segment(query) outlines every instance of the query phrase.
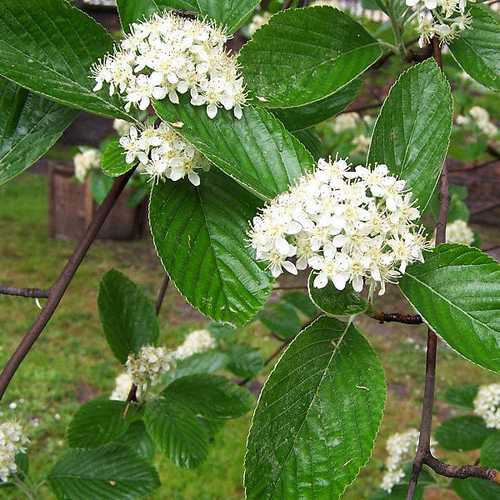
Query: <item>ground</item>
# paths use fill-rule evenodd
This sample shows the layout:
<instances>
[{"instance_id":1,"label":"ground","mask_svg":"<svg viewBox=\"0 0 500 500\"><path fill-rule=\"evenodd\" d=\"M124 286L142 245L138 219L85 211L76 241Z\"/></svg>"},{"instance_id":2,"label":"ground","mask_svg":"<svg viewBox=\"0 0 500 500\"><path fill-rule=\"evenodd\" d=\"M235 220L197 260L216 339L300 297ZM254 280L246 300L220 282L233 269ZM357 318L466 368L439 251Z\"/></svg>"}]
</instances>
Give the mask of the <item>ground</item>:
<instances>
[{"instance_id":1,"label":"ground","mask_svg":"<svg viewBox=\"0 0 500 500\"><path fill-rule=\"evenodd\" d=\"M35 477L42 478L65 449L65 429L80 403L101 394L109 394L120 368L107 347L100 327L96 306L98 283L103 274L111 268L117 268L142 285L153 297L161 281L163 273L149 239L141 241L118 243L99 241L92 247L51 322L17 373L2 402L0 419L14 417L29 424L32 441L30 448L31 471ZM49 287L73 249L74 242L50 240L47 235L47 179L41 176L25 174L0 189L0 283L16 286ZM380 325L370 319L362 319L360 326L380 354L386 373L389 393L384 420L373 457L345 498L356 500L369 497L380 481L385 439L392 433L418 426L423 383L425 336L425 328L390 324ZM243 498L242 471L245 443L251 415L227 424L211 448L209 459L197 470L178 469L162 456L157 459L162 485L152 499L210 500ZM4 363L38 313L36 303L29 299L0 296L0 364ZM498 378L461 358L443 345L439 352L437 398L451 385L465 383L487 383ZM204 324L203 318L189 307L174 290L170 289L161 316L162 335L166 345L175 345L185 333ZM247 341L269 353L276 349L277 342L266 335L264 329L255 324L242 333ZM379 306L387 312L406 312L409 307L397 294L396 290L391 290ZM438 400L435 410L435 423L453 413L453 409ZM499 243L500 232L479 226L483 239ZM45 484L40 491L40 499L53 498ZM429 498L447 498L441 490L429 493ZM452 460L469 460L474 457L441 455Z\"/></svg>"}]
</instances>

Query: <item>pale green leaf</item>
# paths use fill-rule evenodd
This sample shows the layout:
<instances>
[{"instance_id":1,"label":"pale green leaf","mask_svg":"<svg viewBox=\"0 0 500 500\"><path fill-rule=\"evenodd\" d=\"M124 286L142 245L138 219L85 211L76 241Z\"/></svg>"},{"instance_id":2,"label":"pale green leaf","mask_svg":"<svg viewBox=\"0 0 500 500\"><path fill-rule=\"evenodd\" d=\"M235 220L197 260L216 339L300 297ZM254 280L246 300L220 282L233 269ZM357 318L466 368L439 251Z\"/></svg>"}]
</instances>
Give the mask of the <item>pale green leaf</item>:
<instances>
[{"instance_id":1,"label":"pale green leaf","mask_svg":"<svg viewBox=\"0 0 500 500\"><path fill-rule=\"evenodd\" d=\"M415 264L409 267L399 283L401 290L427 324L453 348L468 359L486 368L496 371L500 371L500 264L476 248L454 244L441 246L425 255L425 263Z\"/></svg>"},{"instance_id":2,"label":"pale green leaf","mask_svg":"<svg viewBox=\"0 0 500 500\"><path fill-rule=\"evenodd\" d=\"M330 318L322 317L300 333L287 349L274 369L264 387L253 420L248 440L245 467L245 484L247 496L250 500L319 498L338 499L370 457L383 412L386 392L383 370L376 355L366 340L355 327Z\"/></svg>"},{"instance_id":3,"label":"pale green leaf","mask_svg":"<svg viewBox=\"0 0 500 500\"><path fill-rule=\"evenodd\" d=\"M124 150L119 143L119 139L113 139L108 142L103 151L101 161L101 165L102 169L106 175L113 177L119 176L129 171L134 167L135 163L130 164L126 162Z\"/></svg>"},{"instance_id":4,"label":"pale green leaf","mask_svg":"<svg viewBox=\"0 0 500 500\"><path fill-rule=\"evenodd\" d=\"M300 107L324 99L342 88L356 78L367 69L381 56L382 52L376 40L359 24L346 14L334 8L325 6L303 9L290 9L274 15L266 26L261 27L243 48L239 56L248 89L262 104L271 108L291 108Z\"/></svg>"},{"instance_id":5,"label":"pale green leaf","mask_svg":"<svg viewBox=\"0 0 500 500\"><path fill-rule=\"evenodd\" d=\"M165 268L182 295L202 313L215 320L241 324L248 322L263 305L271 292L272 282L267 272L255 261L247 240L248 221L256 214L256 201L254 197L221 173L215 170L201 175L201 185L196 188L187 181L163 182L156 185L153 190L150 205L150 224L156 249Z\"/></svg>"}]
</instances>

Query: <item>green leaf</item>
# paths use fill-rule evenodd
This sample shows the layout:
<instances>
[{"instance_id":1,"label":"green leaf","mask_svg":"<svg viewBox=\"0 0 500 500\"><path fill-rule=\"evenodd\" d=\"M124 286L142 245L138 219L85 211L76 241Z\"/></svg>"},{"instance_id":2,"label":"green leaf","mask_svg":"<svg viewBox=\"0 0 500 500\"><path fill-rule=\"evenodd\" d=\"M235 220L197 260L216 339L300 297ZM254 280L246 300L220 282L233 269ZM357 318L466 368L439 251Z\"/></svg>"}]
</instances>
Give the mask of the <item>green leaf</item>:
<instances>
[{"instance_id":1,"label":"green leaf","mask_svg":"<svg viewBox=\"0 0 500 500\"><path fill-rule=\"evenodd\" d=\"M451 387L446 391L444 399L450 404L460 407L470 409L474 409L474 400L477 395L479 386L476 384L470 384L466 385Z\"/></svg>"},{"instance_id":2,"label":"green leaf","mask_svg":"<svg viewBox=\"0 0 500 500\"><path fill-rule=\"evenodd\" d=\"M152 439L146 431L144 423L141 419L133 422L128 429L121 437L116 440L116 442L126 445L132 449L141 457L149 461L153 460L155 453L155 445Z\"/></svg>"},{"instance_id":3,"label":"green leaf","mask_svg":"<svg viewBox=\"0 0 500 500\"><path fill-rule=\"evenodd\" d=\"M480 456L480 461L482 466L498 469L500 468L500 432L497 430L490 429L491 435L486 438L481 447Z\"/></svg>"},{"instance_id":4,"label":"green leaf","mask_svg":"<svg viewBox=\"0 0 500 500\"><path fill-rule=\"evenodd\" d=\"M55 465L49 475L48 479L58 499L65 500L89 500L90 498L104 500L127 500L147 496L161 485L156 470L148 463L126 446L117 444L109 444L99 448L88 450L74 449L67 452Z\"/></svg>"},{"instance_id":5,"label":"green leaf","mask_svg":"<svg viewBox=\"0 0 500 500\"><path fill-rule=\"evenodd\" d=\"M141 347L148 345L155 345L159 335L159 327L153 303L149 300L140 287L116 270L110 270L101 281L98 299L100 317L106 338L114 354L121 363L125 363L130 353L138 353Z\"/></svg>"},{"instance_id":6,"label":"green leaf","mask_svg":"<svg viewBox=\"0 0 500 500\"><path fill-rule=\"evenodd\" d=\"M101 25L65 0L1 0L0 5L0 74L25 88L71 107L102 115L130 120L135 119L124 111L118 97L111 98L105 88L96 94L92 90L95 84L90 75L91 66L101 57L113 48L112 38Z\"/></svg>"},{"instance_id":7,"label":"green leaf","mask_svg":"<svg viewBox=\"0 0 500 500\"><path fill-rule=\"evenodd\" d=\"M452 490L463 500L500 500L500 485L493 482L477 478L470 478L468 479L452 479L451 486Z\"/></svg>"},{"instance_id":8,"label":"green leaf","mask_svg":"<svg viewBox=\"0 0 500 500\"><path fill-rule=\"evenodd\" d=\"M260 0L197 0L199 11L202 15L214 20L218 24L225 26L229 34L235 32L246 20L251 12L253 12L260 2Z\"/></svg>"},{"instance_id":9,"label":"green leaf","mask_svg":"<svg viewBox=\"0 0 500 500\"><path fill-rule=\"evenodd\" d=\"M131 24L132 24L148 17L158 10L155 0L143 0L139 1L135 0L117 0L117 6L121 24L124 32L129 33Z\"/></svg>"},{"instance_id":10,"label":"green leaf","mask_svg":"<svg viewBox=\"0 0 500 500\"><path fill-rule=\"evenodd\" d=\"M320 289L313 286L315 275L311 273L308 280L308 289L311 300L316 306L328 315L354 315L362 313L367 309L368 305L352 288L352 286L348 284L344 290L340 291L336 289L332 282L328 282L327 286Z\"/></svg>"},{"instance_id":11,"label":"green leaf","mask_svg":"<svg viewBox=\"0 0 500 500\"><path fill-rule=\"evenodd\" d=\"M483 419L477 416L467 415L465 416L460 416L446 420L440 424L435 433L435 437L441 447L447 450L460 451L467 451L479 449L487 437L491 434L492 430L487 428Z\"/></svg>"},{"instance_id":12,"label":"green leaf","mask_svg":"<svg viewBox=\"0 0 500 500\"><path fill-rule=\"evenodd\" d=\"M273 113L284 123L288 130L297 131L305 129L322 122L345 110L356 98L359 92L361 85L361 79L356 79L338 91L327 97L316 102L300 107L280 109L274 109Z\"/></svg>"},{"instance_id":13,"label":"green leaf","mask_svg":"<svg viewBox=\"0 0 500 500\"><path fill-rule=\"evenodd\" d=\"M202 18L207 17L213 20L218 24L225 27L229 34L235 32L246 20L248 16L259 4L259 0L143 0L139 1L135 0L117 0L122 26L128 32L131 23L136 22L158 10L167 9L178 9L192 11L200 14Z\"/></svg>"},{"instance_id":14,"label":"green leaf","mask_svg":"<svg viewBox=\"0 0 500 500\"><path fill-rule=\"evenodd\" d=\"M264 366L264 359L258 350L245 344L235 344L230 347L228 354L230 360L227 367L231 372L240 377L245 378L252 378L262 370Z\"/></svg>"},{"instance_id":15,"label":"green leaf","mask_svg":"<svg viewBox=\"0 0 500 500\"><path fill-rule=\"evenodd\" d=\"M191 375L213 373L226 367L229 361L228 354L215 350L210 350L208 351L192 355L187 358L177 361L175 370L166 372L163 379L166 383L169 383L176 379Z\"/></svg>"},{"instance_id":16,"label":"green leaf","mask_svg":"<svg viewBox=\"0 0 500 500\"><path fill-rule=\"evenodd\" d=\"M449 84L434 60L430 59L414 66L401 75L390 91L382 107L374 129L368 159L368 163L383 163L387 165L391 173L406 181L408 187L412 192L421 211L425 210L436 187L447 151L452 127L452 100Z\"/></svg>"},{"instance_id":17,"label":"green leaf","mask_svg":"<svg viewBox=\"0 0 500 500\"><path fill-rule=\"evenodd\" d=\"M127 403L122 401L116 401L102 398L98 398L81 406L72 421L68 429L68 443L71 448L95 448L107 443L114 441L127 431L131 423L137 416L137 411L135 407L130 404L126 416L124 416Z\"/></svg>"},{"instance_id":18,"label":"green leaf","mask_svg":"<svg viewBox=\"0 0 500 500\"><path fill-rule=\"evenodd\" d=\"M315 161L319 160L323 155L324 148L322 143L317 133L316 133L311 129L306 129L297 131L293 132L293 134L306 148L310 152L313 157Z\"/></svg>"},{"instance_id":19,"label":"green leaf","mask_svg":"<svg viewBox=\"0 0 500 500\"><path fill-rule=\"evenodd\" d=\"M470 9L473 18L472 27L462 32L461 36L449 44L449 49L457 63L473 78L480 83L495 90L500 90L500 59L498 55L500 48L500 16L489 7L481 5L473 5Z\"/></svg>"},{"instance_id":20,"label":"green leaf","mask_svg":"<svg viewBox=\"0 0 500 500\"><path fill-rule=\"evenodd\" d=\"M91 184L90 184L92 196L95 202L99 204L103 202L106 197L111 189L113 185L113 179L105 175L99 171L93 171L91 175Z\"/></svg>"},{"instance_id":21,"label":"green leaf","mask_svg":"<svg viewBox=\"0 0 500 500\"><path fill-rule=\"evenodd\" d=\"M494 371L500 371L500 264L476 248L453 244L440 246L432 252L426 253L425 263L415 264L409 267L399 283L401 289L406 297L428 325L452 347L466 358L484 367Z\"/></svg>"},{"instance_id":22,"label":"green leaf","mask_svg":"<svg viewBox=\"0 0 500 500\"><path fill-rule=\"evenodd\" d=\"M125 159L125 153L119 142L118 138L114 138L107 143L102 154L101 163L101 167L105 174L111 177L117 177L127 172L133 168L135 164L128 164Z\"/></svg>"},{"instance_id":23,"label":"green leaf","mask_svg":"<svg viewBox=\"0 0 500 500\"><path fill-rule=\"evenodd\" d=\"M311 300L308 294L298 291L285 292L281 297L282 300L292 305L303 314L309 318L311 318L316 315L318 311L315 305Z\"/></svg>"},{"instance_id":24,"label":"green leaf","mask_svg":"<svg viewBox=\"0 0 500 500\"><path fill-rule=\"evenodd\" d=\"M290 338L298 334L301 328L301 322L294 306L281 302L269 304L263 310L259 312L258 318L263 324L267 328L272 332L284 339Z\"/></svg>"},{"instance_id":25,"label":"green leaf","mask_svg":"<svg viewBox=\"0 0 500 500\"><path fill-rule=\"evenodd\" d=\"M186 181L158 183L153 189L150 205L150 224L156 249L165 268L178 289L189 302L202 313L218 321L225 321L240 325L246 323L255 315L265 302L272 289L272 281L261 265L256 262L248 245L246 234L249 220L256 214L256 199L221 173L214 171L202 175L201 185L196 188Z\"/></svg>"},{"instance_id":26,"label":"green leaf","mask_svg":"<svg viewBox=\"0 0 500 500\"><path fill-rule=\"evenodd\" d=\"M178 466L188 468L196 467L206 458L208 451L209 432L207 428L190 409L185 407L174 401L170 401L164 398L159 398L147 403L144 419L147 430L157 446L163 452Z\"/></svg>"},{"instance_id":27,"label":"green leaf","mask_svg":"<svg viewBox=\"0 0 500 500\"><path fill-rule=\"evenodd\" d=\"M376 40L359 24L346 14L332 7L314 7L305 9L290 9L274 15L267 24L259 29L241 51L239 58L249 91L266 106L273 108L293 108L302 106L324 99L342 88L356 78L372 65L383 54Z\"/></svg>"},{"instance_id":28,"label":"green leaf","mask_svg":"<svg viewBox=\"0 0 500 500\"><path fill-rule=\"evenodd\" d=\"M184 407L189 408L195 415L210 419L224 420L237 418L248 412L252 408L253 398L247 390L220 376L203 374L178 378L163 391L163 395L167 401L173 401Z\"/></svg>"},{"instance_id":29,"label":"green leaf","mask_svg":"<svg viewBox=\"0 0 500 500\"><path fill-rule=\"evenodd\" d=\"M0 185L4 184L28 168L49 150L79 113L74 110L61 106L42 97L31 93L0 77Z\"/></svg>"},{"instance_id":30,"label":"green leaf","mask_svg":"<svg viewBox=\"0 0 500 500\"><path fill-rule=\"evenodd\" d=\"M264 199L273 198L278 194L288 189L291 182L313 167L314 161L309 152L293 135L288 132L280 121L270 113L258 106L245 106L242 120L235 119L229 111L221 110L215 119L209 119L204 108L192 106L184 97L180 105L171 104L165 100L154 104L159 117L170 123L181 122L183 126L175 130L194 146L220 169L248 189Z\"/></svg>"},{"instance_id":31,"label":"green leaf","mask_svg":"<svg viewBox=\"0 0 500 500\"><path fill-rule=\"evenodd\" d=\"M366 340L356 328L331 318L322 317L300 333L287 349L274 369L264 387L253 420L248 440L245 467L245 486L248 499L315 498L337 499L355 478L370 456L383 413L386 391L383 369L376 355Z\"/></svg>"}]
</instances>

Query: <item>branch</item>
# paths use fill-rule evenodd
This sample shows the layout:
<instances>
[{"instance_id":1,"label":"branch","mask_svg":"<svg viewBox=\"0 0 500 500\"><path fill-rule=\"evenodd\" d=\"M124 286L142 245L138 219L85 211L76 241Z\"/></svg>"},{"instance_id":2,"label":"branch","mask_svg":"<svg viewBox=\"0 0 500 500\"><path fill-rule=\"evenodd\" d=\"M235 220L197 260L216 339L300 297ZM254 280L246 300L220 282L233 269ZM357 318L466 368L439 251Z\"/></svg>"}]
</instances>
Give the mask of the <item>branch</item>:
<instances>
[{"instance_id":1,"label":"branch","mask_svg":"<svg viewBox=\"0 0 500 500\"><path fill-rule=\"evenodd\" d=\"M48 298L49 296L50 290L44 290L36 288L22 288L8 287L0 286L0 294L30 298Z\"/></svg>"},{"instance_id":2,"label":"branch","mask_svg":"<svg viewBox=\"0 0 500 500\"><path fill-rule=\"evenodd\" d=\"M413 500L415 493L418 480L424 461L430 454L430 445L432 426L432 415L434 402L437 352L438 339L435 332L429 329L428 331L426 361L426 369L423 402L418 446L413 466L407 494L407 500ZM448 188L448 175L446 162L445 160L440 179L440 188L439 195L440 207L438 219L436 226L436 246L446 242L446 227L449 201ZM442 65L441 50L438 39L435 36L432 41L433 56L442 71Z\"/></svg>"},{"instance_id":3,"label":"branch","mask_svg":"<svg viewBox=\"0 0 500 500\"><path fill-rule=\"evenodd\" d=\"M2 398L13 376L55 312L64 294L76 272L106 219L136 168L134 168L114 181L113 187L97 210L94 218L63 269L50 291L48 300L30 330L27 332L0 374L0 399Z\"/></svg>"},{"instance_id":4,"label":"branch","mask_svg":"<svg viewBox=\"0 0 500 500\"><path fill-rule=\"evenodd\" d=\"M477 465L470 465L458 466L447 464L434 457L430 452L424 459L424 463L437 473L443 476L453 478L464 479L473 477L492 481L500 484L500 472L492 468L487 468Z\"/></svg>"},{"instance_id":5,"label":"branch","mask_svg":"<svg viewBox=\"0 0 500 500\"><path fill-rule=\"evenodd\" d=\"M158 315L159 315L163 301L167 291L170 281L170 279L168 273L165 273L165 275L161 284L156 303L155 308L157 316Z\"/></svg>"},{"instance_id":6,"label":"branch","mask_svg":"<svg viewBox=\"0 0 500 500\"><path fill-rule=\"evenodd\" d=\"M415 315L396 313L391 313L377 312L369 315L376 320L382 324L386 322L396 322L406 324L418 325L424 323L420 315Z\"/></svg>"}]
</instances>

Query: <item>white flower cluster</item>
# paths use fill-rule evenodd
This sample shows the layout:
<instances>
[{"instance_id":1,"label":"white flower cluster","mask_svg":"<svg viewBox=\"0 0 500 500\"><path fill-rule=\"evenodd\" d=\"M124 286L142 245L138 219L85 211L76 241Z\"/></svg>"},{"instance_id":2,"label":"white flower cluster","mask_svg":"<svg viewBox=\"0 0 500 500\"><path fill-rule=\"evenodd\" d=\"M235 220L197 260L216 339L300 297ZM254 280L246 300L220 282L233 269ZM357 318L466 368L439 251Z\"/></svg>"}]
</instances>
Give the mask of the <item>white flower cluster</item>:
<instances>
[{"instance_id":1,"label":"white flower cluster","mask_svg":"<svg viewBox=\"0 0 500 500\"><path fill-rule=\"evenodd\" d=\"M480 131L488 137L495 137L498 133L498 129L496 125L491 121L490 116L487 110L481 107L477 106L473 106L468 112L468 116L458 115L455 122L459 125L468 125L474 123L478 127Z\"/></svg>"},{"instance_id":2,"label":"white flower cluster","mask_svg":"<svg viewBox=\"0 0 500 500\"><path fill-rule=\"evenodd\" d=\"M485 423L488 428L500 429L500 383L486 385L480 387L477 395L474 401L474 413L484 419Z\"/></svg>"},{"instance_id":3,"label":"white flower cluster","mask_svg":"<svg viewBox=\"0 0 500 500\"><path fill-rule=\"evenodd\" d=\"M146 392L148 388L159 383L162 374L173 368L175 362L173 353L161 347L147 346L143 346L137 355L129 355L126 364L126 372L132 381L139 389L142 393Z\"/></svg>"},{"instance_id":4,"label":"white flower cluster","mask_svg":"<svg viewBox=\"0 0 500 500\"><path fill-rule=\"evenodd\" d=\"M117 376L115 380L115 387L110 397L111 400L122 401L126 401L131 389L132 385L132 378L128 373L124 372Z\"/></svg>"},{"instance_id":5,"label":"white flower cluster","mask_svg":"<svg viewBox=\"0 0 500 500\"><path fill-rule=\"evenodd\" d=\"M10 421L0 424L0 482L6 482L11 475L17 473L17 466L15 460L17 453L23 453L26 451L25 447L29 441L24 432L20 424L14 421Z\"/></svg>"},{"instance_id":6,"label":"white flower cluster","mask_svg":"<svg viewBox=\"0 0 500 500\"><path fill-rule=\"evenodd\" d=\"M248 32L250 36L253 36L258 29L267 24L272 16L272 14L266 11L263 12L255 15L252 19L248 27Z\"/></svg>"},{"instance_id":7,"label":"white flower cluster","mask_svg":"<svg viewBox=\"0 0 500 500\"><path fill-rule=\"evenodd\" d=\"M474 234L472 230L469 226L466 221L462 220L457 220L447 225L446 232L446 238L448 243L453 243L469 245L473 244L474 238Z\"/></svg>"},{"instance_id":8,"label":"white flower cluster","mask_svg":"<svg viewBox=\"0 0 500 500\"><path fill-rule=\"evenodd\" d=\"M441 44L450 42L458 36L463 31L470 28L472 23L472 17L467 10L467 0L406 0L406 5L412 8L417 12L419 18L418 27L418 32L420 33L419 46L423 47L430 42L433 37L437 37ZM476 0L468 0L472 3Z\"/></svg>"},{"instance_id":9,"label":"white flower cluster","mask_svg":"<svg viewBox=\"0 0 500 500\"><path fill-rule=\"evenodd\" d=\"M123 136L128 135L131 127L131 123L125 120L117 119L116 118L113 122L113 126L114 130L119 134L117 135Z\"/></svg>"},{"instance_id":10,"label":"white flower cluster","mask_svg":"<svg viewBox=\"0 0 500 500\"><path fill-rule=\"evenodd\" d=\"M197 187L200 183L200 177L196 171L201 169L208 170L209 163L194 147L183 139L166 123L162 123L156 128L152 125L139 132L136 127L131 126L128 133L120 139L120 143L126 153L126 163L132 163L137 160L141 163L142 172L148 175L155 181L169 179L173 181L177 181L187 176L190 182Z\"/></svg>"},{"instance_id":11,"label":"white flower cluster","mask_svg":"<svg viewBox=\"0 0 500 500\"><path fill-rule=\"evenodd\" d=\"M242 118L242 107L246 100L244 83L237 66L236 59L225 51L224 46L227 38L223 31L208 22L179 17L171 13L163 13L143 22L132 25L130 34L125 37L113 54L109 54L93 68L93 75L96 81L94 91L99 91L107 83L111 95L119 93L125 101L125 109L128 110L133 105L144 111L148 108L152 99L161 100L167 97L174 104L180 103L178 94L190 93L192 105L199 106L206 105L208 117L214 118L221 106L228 110L232 109L236 118Z\"/></svg>"},{"instance_id":12,"label":"white flower cluster","mask_svg":"<svg viewBox=\"0 0 500 500\"><path fill-rule=\"evenodd\" d=\"M74 156L73 160L75 169L75 176L78 181L83 183L91 170L94 170L99 168L101 164L101 154L99 150L92 148L80 148L82 152Z\"/></svg>"},{"instance_id":13,"label":"white flower cluster","mask_svg":"<svg viewBox=\"0 0 500 500\"><path fill-rule=\"evenodd\" d=\"M324 288L330 280L338 290L343 290L349 281L356 292L361 292L366 279L370 286L370 296L376 284L380 286L380 294L385 293L385 282L395 282L410 263L423 259L422 251L429 246L416 223L420 216L419 210L414 207L410 193L405 192L405 182L389 175L387 165L379 165L373 168L358 166L353 170L345 160L327 161L320 159L314 173L305 175L288 191L271 201L253 221L250 232L251 244L256 251L256 259L268 262L272 276L277 277L285 270L293 274L310 267L318 273L313 282L315 287Z\"/></svg>"},{"instance_id":14,"label":"white flower cluster","mask_svg":"<svg viewBox=\"0 0 500 500\"><path fill-rule=\"evenodd\" d=\"M418 445L419 433L418 429L410 429L402 433L396 433L390 436L386 443L386 448L388 455L385 464L386 470L380 487L390 493L392 488L402 480L405 474L402 466L413 460ZM437 444L435 440L431 438L431 452L434 452L433 447Z\"/></svg>"},{"instance_id":15,"label":"white flower cluster","mask_svg":"<svg viewBox=\"0 0 500 500\"><path fill-rule=\"evenodd\" d=\"M216 347L216 342L211 333L207 330L196 330L187 335L187 336L183 343L176 350L174 354L176 359L181 360L202 352L212 349Z\"/></svg>"},{"instance_id":16,"label":"white flower cluster","mask_svg":"<svg viewBox=\"0 0 500 500\"><path fill-rule=\"evenodd\" d=\"M355 146L354 152L363 154L368 152L371 144L371 138L363 134L360 134L353 139L353 143Z\"/></svg>"},{"instance_id":17,"label":"white flower cluster","mask_svg":"<svg viewBox=\"0 0 500 500\"><path fill-rule=\"evenodd\" d=\"M335 133L339 133L356 128L360 121L360 117L358 113L354 112L349 112L345 113L341 113L334 119L333 124L333 130Z\"/></svg>"}]
</instances>

